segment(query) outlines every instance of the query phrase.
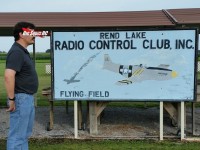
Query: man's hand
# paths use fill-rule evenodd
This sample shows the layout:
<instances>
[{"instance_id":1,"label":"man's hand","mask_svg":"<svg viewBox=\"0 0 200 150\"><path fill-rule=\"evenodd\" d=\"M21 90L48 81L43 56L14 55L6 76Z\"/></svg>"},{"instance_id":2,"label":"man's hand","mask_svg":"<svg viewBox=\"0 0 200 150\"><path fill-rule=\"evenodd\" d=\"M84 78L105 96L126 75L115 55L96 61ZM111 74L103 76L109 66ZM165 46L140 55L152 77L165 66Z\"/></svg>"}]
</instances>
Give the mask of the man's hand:
<instances>
[{"instance_id":1,"label":"man's hand","mask_svg":"<svg viewBox=\"0 0 200 150\"><path fill-rule=\"evenodd\" d=\"M5 111L9 112L11 112L15 111L15 101L9 100L9 108Z\"/></svg>"}]
</instances>

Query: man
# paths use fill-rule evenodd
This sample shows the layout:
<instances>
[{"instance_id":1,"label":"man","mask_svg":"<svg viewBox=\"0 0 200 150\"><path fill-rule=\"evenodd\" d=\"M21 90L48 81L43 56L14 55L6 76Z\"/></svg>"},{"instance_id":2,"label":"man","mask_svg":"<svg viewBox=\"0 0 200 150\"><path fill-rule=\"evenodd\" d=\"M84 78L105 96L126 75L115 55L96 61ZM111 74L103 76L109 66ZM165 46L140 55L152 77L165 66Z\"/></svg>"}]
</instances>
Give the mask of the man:
<instances>
[{"instance_id":1,"label":"man","mask_svg":"<svg viewBox=\"0 0 200 150\"><path fill-rule=\"evenodd\" d=\"M7 142L7 150L28 150L28 139L32 133L35 115L34 98L33 94L37 92L38 86L38 77L32 60L28 51L27 52L27 47L35 42L35 37L30 34L23 34L25 28L33 32L35 28L34 24L27 22L19 22L15 25L13 34L15 41L8 53L6 61L5 78L5 85L8 97L9 107L7 110L10 114L10 125Z\"/></svg>"}]
</instances>

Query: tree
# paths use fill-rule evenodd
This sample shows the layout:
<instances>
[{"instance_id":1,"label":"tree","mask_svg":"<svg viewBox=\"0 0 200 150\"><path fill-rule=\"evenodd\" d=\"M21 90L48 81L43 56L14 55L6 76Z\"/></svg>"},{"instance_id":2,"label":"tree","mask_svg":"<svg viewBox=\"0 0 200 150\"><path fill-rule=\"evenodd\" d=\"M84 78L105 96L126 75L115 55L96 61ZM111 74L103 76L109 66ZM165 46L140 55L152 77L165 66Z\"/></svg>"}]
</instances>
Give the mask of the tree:
<instances>
[{"instance_id":1,"label":"tree","mask_svg":"<svg viewBox=\"0 0 200 150\"><path fill-rule=\"evenodd\" d=\"M44 52L49 53L51 52L51 49L48 49Z\"/></svg>"}]
</instances>

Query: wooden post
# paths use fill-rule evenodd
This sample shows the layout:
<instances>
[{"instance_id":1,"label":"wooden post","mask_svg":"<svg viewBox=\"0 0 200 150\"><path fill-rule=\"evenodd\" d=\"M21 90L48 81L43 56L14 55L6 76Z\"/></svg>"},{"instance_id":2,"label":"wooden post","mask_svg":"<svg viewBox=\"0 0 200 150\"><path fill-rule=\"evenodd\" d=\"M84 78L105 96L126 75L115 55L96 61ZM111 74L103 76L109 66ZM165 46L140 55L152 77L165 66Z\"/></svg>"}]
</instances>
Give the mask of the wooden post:
<instances>
[{"instance_id":1,"label":"wooden post","mask_svg":"<svg viewBox=\"0 0 200 150\"><path fill-rule=\"evenodd\" d=\"M164 102L163 105L164 108L168 113L169 114L172 121L172 125L176 126L177 123L178 125L178 114L177 109L176 105L177 107L176 103L166 102Z\"/></svg>"},{"instance_id":2,"label":"wooden post","mask_svg":"<svg viewBox=\"0 0 200 150\"><path fill-rule=\"evenodd\" d=\"M94 134L92 135L97 134L98 134L97 125L97 118L96 105L97 105L96 102L89 102L89 115L90 129L90 134Z\"/></svg>"},{"instance_id":3,"label":"wooden post","mask_svg":"<svg viewBox=\"0 0 200 150\"><path fill-rule=\"evenodd\" d=\"M68 105L69 107L69 101L66 100L66 106L65 104L66 110L66 114L70 113L69 112Z\"/></svg>"},{"instance_id":4,"label":"wooden post","mask_svg":"<svg viewBox=\"0 0 200 150\"><path fill-rule=\"evenodd\" d=\"M33 62L35 68L36 59L35 50L35 42L33 45ZM34 94L34 105L37 106L37 94L38 93Z\"/></svg>"},{"instance_id":5,"label":"wooden post","mask_svg":"<svg viewBox=\"0 0 200 150\"><path fill-rule=\"evenodd\" d=\"M78 129L81 130L82 128L82 117L83 119L82 110L82 102L80 101L78 101Z\"/></svg>"},{"instance_id":6,"label":"wooden post","mask_svg":"<svg viewBox=\"0 0 200 150\"><path fill-rule=\"evenodd\" d=\"M53 100L52 102L49 98L50 110L50 119L49 130L52 130L53 128L54 123L54 119L53 110L54 112L53 107Z\"/></svg>"},{"instance_id":7,"label":"wooden post","mask_svg":"<svg viewBox=\"0 0 200 150\"><path fill-rule=\"evenodd\" d=\"M192 102L192 134L195 135L196 135L196 131L195 120L195 102Z\"/></svg>"},{"instance_id":8,"label":"wooden post","mask_svg":"<svg viewBox=\"0 0 200 150\"><path fill-rule=\"evenodd\" d=\"M109 102L91 102L90 100L89 105L89 120L90 134L98 134L98 125L100 125L100 116L102 112L108 103Z\"/></svg>"}]
</instances>

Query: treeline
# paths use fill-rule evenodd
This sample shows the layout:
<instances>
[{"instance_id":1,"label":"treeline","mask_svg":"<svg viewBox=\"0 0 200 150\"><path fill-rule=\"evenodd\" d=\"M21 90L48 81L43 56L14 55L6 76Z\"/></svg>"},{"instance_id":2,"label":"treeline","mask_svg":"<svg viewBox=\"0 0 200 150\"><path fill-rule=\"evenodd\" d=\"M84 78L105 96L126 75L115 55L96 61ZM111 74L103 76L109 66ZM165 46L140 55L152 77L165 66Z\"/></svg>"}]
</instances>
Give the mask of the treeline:
<instances>
[{"instance_id":1,"label":"treeline","mask_svg":"<svg viewBox=\"0 0 200 150\"><path fill-rule=\"evenodd\" d=\"M39 53L35 53L35 56L36 60L50 60L51 56L50 57L50 53L44 53L46 52L42 53L41 52ZM5 60L6 58L7 53L0 53L0 60ZM30 53L31 57L32 59L33 57L33 53Z\"/></svg>"}]
</instances>

